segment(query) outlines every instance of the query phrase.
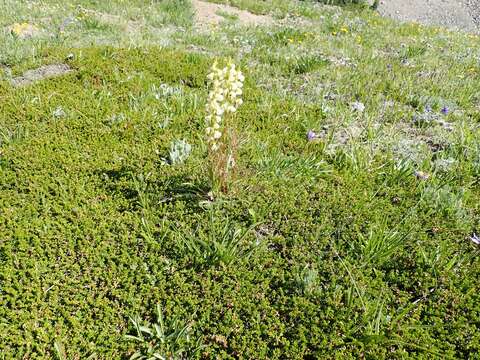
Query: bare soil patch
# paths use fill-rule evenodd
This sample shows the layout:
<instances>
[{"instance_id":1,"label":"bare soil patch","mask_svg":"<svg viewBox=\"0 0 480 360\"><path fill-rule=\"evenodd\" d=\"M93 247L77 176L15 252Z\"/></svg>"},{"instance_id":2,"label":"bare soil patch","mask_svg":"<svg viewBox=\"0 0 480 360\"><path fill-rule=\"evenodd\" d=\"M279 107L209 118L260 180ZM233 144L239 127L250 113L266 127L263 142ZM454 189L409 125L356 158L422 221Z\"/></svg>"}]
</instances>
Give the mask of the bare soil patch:
<instances>
[{"instance_id":1,"label":"bare soil patch","mask_svg":"<svg viewBox=\"0 0 480 360\"><path fill-rule=\"evenodd\" d=\"M58 77L69 73L73 71L67 64L53 64L39 67L39 68L26 71L23 75L16 77L12 78L11 81L12 85L16 87L21 87L26 86L38 81L50 78Z\"/></svg>"},{"instance_id":2,"label":"bare soil patch","mask_svg":"<svg viewBox=\"0 0 480 360\"><path fill-rule=\"evenodd\" d=\"M197 0L193 0L193 4L195 12L195 21L197 26L201 27L218 24L225 20L225 17L221 15L222 13L237 18L240 23L246 25L266 25L272 23L273 19L269 16L263 15L258 15L227 5L210 3Z\"/></svg>"}]
</instances>

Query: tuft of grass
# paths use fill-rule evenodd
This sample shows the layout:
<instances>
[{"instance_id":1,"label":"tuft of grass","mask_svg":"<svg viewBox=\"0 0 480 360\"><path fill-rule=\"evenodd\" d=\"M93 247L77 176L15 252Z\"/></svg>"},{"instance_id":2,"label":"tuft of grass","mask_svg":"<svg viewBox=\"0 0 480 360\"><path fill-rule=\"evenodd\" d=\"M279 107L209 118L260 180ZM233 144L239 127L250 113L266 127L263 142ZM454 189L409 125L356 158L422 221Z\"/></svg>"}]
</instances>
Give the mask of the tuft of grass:
<instances>
[{"instance_id":1,"label":"tuft of grass","mask_svg":"<svg viewBox=\"0 0 480 360\"><path fill-rule=\"evenodd\" d=\"M217 220L213 211L211 210L208 229L205 232L200 230L195 233L188 232L180 235L180 240L189 256L191 262L199 266L215 266L220 265L227 266L236 261L247 261L250 257L258 244L250 241L246 238L257 224L248 229L243 229L228 219Z\"/></svg>"},{"instance_id":2,"label":"tuft of grass","mask_svg":"<svg viewBox=\"0 0 480 360\"><path fill-rule=\"evenodd\" d=\"M375 265L381 265L387 261L391 256L400 251L407 242L407 235L400 234L394 229L388 229L386 225L384 224L374 229L370 229L366 235L359 234L359 239L362 243L362 253L365 263Z\"/></svg>"},{"instance_id":3,"label":"tuft of grass","mask_svg":"<svg viewBox=\"0 0 480 360\"><path fill-rule=\"evenodd\" d=\"M186 0L164 0L160 1L153 1L159 11L163 16L161 21L165 24L172 24L177 26L188 27L192 25L193 9L190 1Z\"/></svg>"},{"instance_id":4,"label":"tuft of grass","mask_svg":"<svg viewBox=\"0 0 480 360\"><path fill-rule=\"evenodd\" d=\"M176 317L169 319L165 319L162 309L158 303L156 309L157 321L153 324L142 322L139 317L130 318L136 332L136 335L126 335L126 339L137 342L137 350L130 357L131 360L138 359L138 360L147 359L181 359L190 358L196 355L202 348L200 344L201 339L194 340L190 338L191 325L187 324Z\"/></svg>"}]
</instances>

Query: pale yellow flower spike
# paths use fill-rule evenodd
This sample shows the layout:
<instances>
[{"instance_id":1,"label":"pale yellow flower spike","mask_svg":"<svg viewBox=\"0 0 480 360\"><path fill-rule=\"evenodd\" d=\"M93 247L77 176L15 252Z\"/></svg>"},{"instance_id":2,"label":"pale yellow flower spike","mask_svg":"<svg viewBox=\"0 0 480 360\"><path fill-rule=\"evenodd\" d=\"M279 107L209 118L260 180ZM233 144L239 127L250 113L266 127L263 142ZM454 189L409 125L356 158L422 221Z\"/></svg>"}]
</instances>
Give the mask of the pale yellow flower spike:
<instances>
[{"instance_id":1,"label":"pale yellow flower spike","mask_svg":"<svg viewBox=\"0 0 480 360\"><path fill-rule=\"evenodd\" d=\"M226 114L236 112L237 108L244 102L241 99L244 77L240 70L236 70L236 65L229 59L227 66L222 69L218 69L218 62L215 60L207 77L210 82L211 86L206 107L207 114L205 119L206 123L206 129L207 141L209 145L209 149L215 153L220 147L224 129L222 127L223 119Z\"/></svg>"}]
</instances>

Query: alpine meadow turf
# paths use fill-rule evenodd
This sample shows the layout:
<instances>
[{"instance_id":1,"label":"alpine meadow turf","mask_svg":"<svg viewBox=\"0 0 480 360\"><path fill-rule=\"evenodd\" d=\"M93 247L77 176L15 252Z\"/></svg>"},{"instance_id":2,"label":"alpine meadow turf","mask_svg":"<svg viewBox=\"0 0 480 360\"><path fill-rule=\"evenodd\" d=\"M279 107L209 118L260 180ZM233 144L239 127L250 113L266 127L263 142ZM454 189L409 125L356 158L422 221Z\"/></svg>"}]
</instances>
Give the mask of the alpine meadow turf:
<instances>
[{"instance_id":1,"label":"alpine meadow turf","mask_svg":"<svg viewBox=\"0 0 480 360\"><path fill-rule=\"evenodd\" d=\"M26 23L35 25L43 34L27 39L5 31L0 37L0 359L123 359L157 355L165 358L246 359L389 359L476 358L480 350L479 220L480 132L480 45L478 36L383 19L367 8L343 9L306 1L238 1L234 4L273 20L260 28L243 24L242 19L226 15L223 24L198 28L188 1L22 2L7 0L0 18L3 26ZM211 192L205 118L209 89L207 76L215 59L224 64L230 60L244 73L243 102L232 119L238 138L236 173L229 180L228 192ZM65 64L70 72L20 87L11 85L26 71L53 64Z\"/></svg>"}]
</instances>

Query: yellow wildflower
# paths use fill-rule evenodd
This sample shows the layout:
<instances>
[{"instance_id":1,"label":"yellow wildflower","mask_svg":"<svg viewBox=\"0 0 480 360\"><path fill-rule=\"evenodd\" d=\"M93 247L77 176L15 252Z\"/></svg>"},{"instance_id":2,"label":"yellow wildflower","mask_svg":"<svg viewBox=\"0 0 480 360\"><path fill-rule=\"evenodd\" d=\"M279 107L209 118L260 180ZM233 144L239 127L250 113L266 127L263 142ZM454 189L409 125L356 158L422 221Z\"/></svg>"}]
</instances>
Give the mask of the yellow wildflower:
<instances>
[{"instance_id":1,"label":"yellow wildflower","mask_svg":"<svg viewBox=\"0 0 480 360\"><path fill-rule=\"evenodd\" d=\"M39 31L37 27L31 24L27 23L14 23L10 28L11 33L19 37L25 37L32 36L35 32Z\"/></svg>"}]
</instances>

